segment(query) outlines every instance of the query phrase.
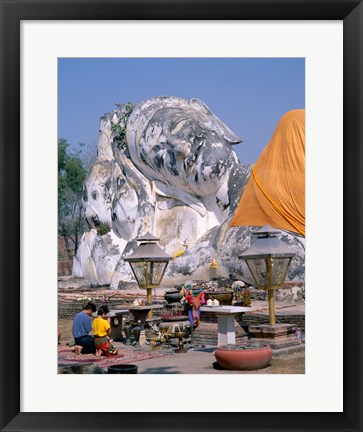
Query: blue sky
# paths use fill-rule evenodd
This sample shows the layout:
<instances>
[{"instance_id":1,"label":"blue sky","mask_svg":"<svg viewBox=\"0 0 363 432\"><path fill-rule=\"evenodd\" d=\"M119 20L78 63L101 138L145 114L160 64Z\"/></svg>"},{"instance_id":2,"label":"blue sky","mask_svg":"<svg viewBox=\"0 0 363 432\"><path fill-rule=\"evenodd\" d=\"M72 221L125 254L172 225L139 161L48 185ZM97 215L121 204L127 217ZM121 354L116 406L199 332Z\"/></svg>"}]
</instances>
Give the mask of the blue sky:
<instances>
[{"instance_id":1,"label":"blue sky","mask_svg":"<svg viewBox=\"0 0 363 432\"><path fill-rule=\"evenodd\" d=\"M175 96L188 99L196 97L202 100L231 129L243 139L243 143L233 147L242 163L254 163L268 143L281 116L289 110L305 108L305 61L301 58L276 58L272 59L244 58L60 58L58 62L58 137L66 139L75 149L79 143L85 143L89 147L96 147L97 143L100 117L105 113L116 109L114 103L140 102L152 96Z\"/></svg>"}]
</instances>

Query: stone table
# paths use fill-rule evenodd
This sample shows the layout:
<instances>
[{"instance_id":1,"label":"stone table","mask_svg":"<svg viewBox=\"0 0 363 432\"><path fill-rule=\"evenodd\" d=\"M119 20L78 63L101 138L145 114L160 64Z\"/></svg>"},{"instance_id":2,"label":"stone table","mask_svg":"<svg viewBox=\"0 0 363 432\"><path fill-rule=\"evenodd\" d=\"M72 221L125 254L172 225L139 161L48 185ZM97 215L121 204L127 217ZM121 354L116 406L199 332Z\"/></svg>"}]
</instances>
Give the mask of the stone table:
<instances>
[{"instance_id":1,"label":"stone table","mask_svg":"<svg viewBox=\"0 0 363 432\"><path fill-rule=\"evenodd\" d=\"M236 315L242 313L246 312L250 312L254 309L250 307L234 306L201 306L201 312L207 312L216 314L218 321L218 345L235 344L236 338L235 339L234 319Z\"/></svg>"}]
</instances>

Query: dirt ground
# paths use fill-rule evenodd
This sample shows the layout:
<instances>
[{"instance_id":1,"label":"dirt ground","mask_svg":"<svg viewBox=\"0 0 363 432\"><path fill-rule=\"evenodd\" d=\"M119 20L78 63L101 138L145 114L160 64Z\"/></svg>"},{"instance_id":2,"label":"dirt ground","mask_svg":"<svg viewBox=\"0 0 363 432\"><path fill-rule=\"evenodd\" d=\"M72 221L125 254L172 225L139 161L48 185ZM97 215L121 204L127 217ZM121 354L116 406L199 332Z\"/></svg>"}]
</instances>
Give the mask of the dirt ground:
<instances>
[{"instance_id":1,"label":"dirt ground","mask_svg":"<svg viewBox=\"0 0 363 432\"><path fill-rule=\"evenodd\" d=\"M61 333L61 343L65 343L73 340L72 335L72 320L62 319L58 319L58 329Z\"/></svg>"}]
</instances>

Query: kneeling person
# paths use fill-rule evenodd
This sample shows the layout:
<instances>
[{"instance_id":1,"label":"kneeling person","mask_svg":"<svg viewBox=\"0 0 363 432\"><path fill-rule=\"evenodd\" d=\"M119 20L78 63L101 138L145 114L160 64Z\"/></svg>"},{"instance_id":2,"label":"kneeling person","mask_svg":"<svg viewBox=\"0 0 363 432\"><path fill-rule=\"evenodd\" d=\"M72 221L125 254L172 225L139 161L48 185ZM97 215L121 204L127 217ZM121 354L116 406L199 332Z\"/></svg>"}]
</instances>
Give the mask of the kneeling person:
<instances>
[{"instance_id":1,"label":"kneeling person","mask_svg":"<svg viewBox=\"0 0 363 432\"><path fill-rule=\"evenodd\" d=\"M83 354L95 353L94 339L89 333L92 329L92 321L91 319L92 315L96 310L96 306L93 302L88 302L84 307L82 311L75 315L73 323L72 331L75 343L75 352L78 354L82 353Z\"/></svg>"},{"instance_id":2,"label":"kneeling person","mask_svg":"<svg viewBox=\"0 0 363 432\"><path fill-rule=\"evenodd\" d=\"M107 355L114 355L118 353L118 350L110 343L109 336L111 332L110 319L107 315L110 312L106 306L101 306L98 311L98 315L93 322L94 337L94 341L96 350L96 356Z\"/></svg>"}]
</instances>

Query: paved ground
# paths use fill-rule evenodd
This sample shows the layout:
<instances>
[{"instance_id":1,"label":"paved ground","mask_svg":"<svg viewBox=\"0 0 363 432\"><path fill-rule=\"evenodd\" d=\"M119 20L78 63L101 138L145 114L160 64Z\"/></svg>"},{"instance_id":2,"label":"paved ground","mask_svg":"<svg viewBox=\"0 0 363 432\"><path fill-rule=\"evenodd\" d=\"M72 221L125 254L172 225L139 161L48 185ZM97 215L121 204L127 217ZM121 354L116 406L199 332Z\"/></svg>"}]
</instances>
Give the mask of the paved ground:
<instances>
[{"instance_id":1,"label":"paved ground","mask_svg":"<svg viewBox=\"0 0 363 432\"><path fill-rule=\"evenodd\" d=\"M305 374L305 353L304 344L296 349L289 349L274 353L271 363L267 368L255 371L233 371L214 369L215 358L212 354L216 347L196 347L189 349L187 353L174 353L176 346L168 351L168 356L135 362L138 366L138 374L247 374ZM276 314L281 315L305 315L305 303L280 302L276 302ZM64 368L60 373L107 373L107 369L103 369L87 366L82 369L73 370ZM62 339L65 340L71 339L70 330L71 320L59 320L59 324L63 334ZM266 301L260 301L254 300L253 305L255 309L254 313L259 314L268 315L268 306ZM115 345L122 349L124 343L115 342ZM304 343L304 333L302 333L302 338ZM149 349L146 347L137 349Z\"/></svg>"},{"instance_id":2,"label":"paved ground","mask_svg":"<svg viewBox=\"0 0 363 432\"><path fill-rule=\"evenodd\" d=\"M175 353L176 346L168 350L162 350L168 354L163 357L155 358L134 362L138 367L138 374L212 374L217 375L222 374L305 374L305 358L304 345L290 349L286 349L279 352L274 352L270 365L266 368L254 371L242 371L222 370L216 363L213 353L216 347L197 347L191 348L185 353ZM100 368L94 365L83 365L85 366L67 367L63 367L59 369L59 373L98 373L107 373L107 368ZM122 351L124 344L120 342L113 343ZM137 350L150 349L145 346L132 348Z\"/></svg>"},{"instance_id":3,"label":"paved ground","mask_svg":"<svg viewBox=\"0 0 363 432\"><path fill-rule=\"evenodd\" d=\"M186 353L174 353L167 357L164 357L136 362L134 363L138 365L138 373L143 374L236 374L272 374L285 373L302 374L305 372L304 357L304 349L301 349L300 352L290 353L285 352L283 355L274 355L270 365L266 368L254 371L240 371L222 370L214 367L215 362L215 358L213 354L215 347L208 347L197 349L191 349Z\"/></svg>"}]
</instances>

